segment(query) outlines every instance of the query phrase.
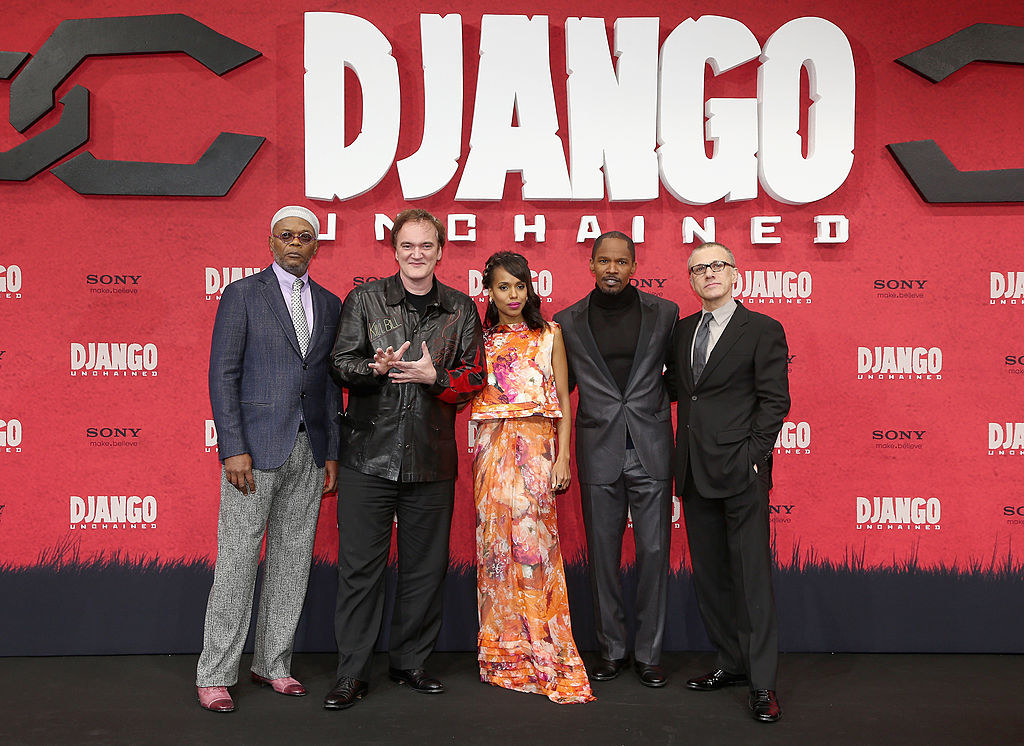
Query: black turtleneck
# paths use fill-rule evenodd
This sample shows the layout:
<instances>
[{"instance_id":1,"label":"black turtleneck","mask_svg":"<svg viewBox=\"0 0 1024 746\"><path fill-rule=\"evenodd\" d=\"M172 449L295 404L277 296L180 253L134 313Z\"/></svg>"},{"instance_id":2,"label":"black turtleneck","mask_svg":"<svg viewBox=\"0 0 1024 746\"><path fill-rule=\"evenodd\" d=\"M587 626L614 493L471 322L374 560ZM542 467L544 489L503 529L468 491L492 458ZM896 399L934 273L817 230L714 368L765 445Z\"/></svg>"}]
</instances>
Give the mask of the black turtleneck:
<instances>
[{"instance_id":1,"label":"black turtleneck","mask_svg":"<svg viewBox=\"0 0 1024 746\"><path fill-rule=\"evenodd\" d=\"M599 351L621 391L625 391L631 369L640 331L642 315L638 291L631 285L627 285L622 291L614 295L606 294L595 288L590 295L588 321Z\"/></svg>"}]
</instances>

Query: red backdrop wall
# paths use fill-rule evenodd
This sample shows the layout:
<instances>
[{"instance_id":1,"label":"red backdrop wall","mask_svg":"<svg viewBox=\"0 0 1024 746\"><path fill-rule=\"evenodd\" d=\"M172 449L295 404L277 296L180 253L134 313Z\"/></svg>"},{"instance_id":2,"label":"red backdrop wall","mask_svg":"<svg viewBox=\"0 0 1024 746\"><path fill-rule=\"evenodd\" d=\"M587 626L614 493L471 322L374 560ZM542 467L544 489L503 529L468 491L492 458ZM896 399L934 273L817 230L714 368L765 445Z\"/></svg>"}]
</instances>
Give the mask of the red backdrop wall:
<instances>
[{"instance_id":1,"label":"red backdrop wall","mask_svg":"<svg viewBox=\"0 0 1024 746\"><path fill-rule=\"evenodd\" d=\"M634 216L645 218L637 278L642 288L678 302L684 315L698 309L685 275L684 217L716 219L717 239L734 250L741 272L805 272L802 299L742 296L748 307L777 317L788 331L793 408L776 456L773 527L781 564L811 560L870 566L989 567L1007 561L1019 568L1024 532L1021 444L991 448L990 437L1024 432L1020 389L1024 367L1021 293L992 299L992 273L1023 273L1020 203L928 204L886 150L886 144L934 138L960 170L1024 167L1019 125L1024 116L1024 67L976 62L935 85L894 60L977 22L1024 25L1019 2L988 0L978 4L793 2L762 4L731 2L660 8L660 42L687 17L714 14L743 22L761 44L786 21L812 15L827 18L847 35L857 68L853 170L834 194L806 205L783 204L759 189L757 199L690 206L663 188L654 201L524 202L519 174L510 173L500 202L455 200L470 140L482 14L494 8L474 0L458 0L442 9L462 15L465 63L463 147L458 172L444 190L414 203L443 217L456 212L476 214L476 240L449 243L438 272L442 282L472 292L471 274L496 249L518 249L539 273L548 317L590 291L589 243L576 243L582 216L596 216L602 230L630 230ZM89 149L97 158L193 163L220 131L259 135L267 140L224 197L82 196L46 170L25 182L0 181L0 414L6 439L0 450L0 562L13 569L51 561L63 550L82 560L98 557L213 558L220 466L208 438L207 364L213 319L224 268L263 268L269 263L267 220L281 204L307 203L322 220L336 214L335 238L323 242L310 274L341 297L365 278L392 274L396 267L387 237L374 237L374 214L393 215L406 205L394 165L378 185L352 200L316 201L304 197L303 11L349 12L373 23L391 41L403 91L398 159L419 148L423 116L419 13L439 10L410 3L349 2L314 8L294 1L206 3L184 0L174 7L263 55L219 77L182 53L89 57L56 89L58 99L77 84L91 92ZM565 18L578 15L618 18L653 15L651 5L630 0L584 4L550 0L516 9L549 17L552 80L562 140L566 147ZM36 53L61 21L84 15L79 3L8 1L0 49ZM72 369L73 343L155 344L157 366L145 375L86 375ZM869 378L858 374L858 349L880 347L938 348L942 366L928 377ZM457 492L451 555L460 563L473 562L468 422L458 424L464 459ZM75 499L112 495L145 498L146 521L72 521ZM923 499L919 522L858 520L858 498ZM707 97L757 97L757 60L719 76L706 75ZM567 557L583 552L577 488L561 498L559 518ZM335 497L325 499L314 551L324 559L336 557ZM846 215L850 239L839 244L814 243L816 215ZM13 148L57 122L60 105L23 133L0 123L0 151ZM514 241L514 215L546 216L546 240ZM777 245L752 244L749 224L757 216L780 216ZM103 5L102 15L164 13L161 2L118 0ZM673 566L687 566L682 520L673 533ZM349 90L349 140L359 129L360 99Z\"/></svg>"}]
</instances>

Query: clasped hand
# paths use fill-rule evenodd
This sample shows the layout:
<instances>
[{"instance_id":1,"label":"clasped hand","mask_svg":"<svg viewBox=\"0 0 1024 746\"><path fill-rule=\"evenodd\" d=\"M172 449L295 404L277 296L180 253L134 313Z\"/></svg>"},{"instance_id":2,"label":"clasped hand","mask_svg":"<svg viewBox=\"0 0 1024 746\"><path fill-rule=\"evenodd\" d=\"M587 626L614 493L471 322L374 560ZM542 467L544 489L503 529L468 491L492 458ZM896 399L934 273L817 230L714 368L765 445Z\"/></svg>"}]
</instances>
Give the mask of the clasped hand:
<instances>
[{"instance_id":1,"label":"clasped hand","mask_svg":"<svg viewBox=\"0 0 1024 746\"><path fill-rule=\"evenodd\" d=\"M411 362L402 360L402 357L412 344L407 340L396 350L390 346L385 350L378 348L375 353L373 362L369 363L369 368L377 375L388 375L393 382L400 383L412 383L433 384L436 380L436 372L429 351L425 342L420 343L422 354L419 359Z\"/></svg>"},{"instance_id":2,"label":"clasped hand","mask_svg":"<svg viewBox=\"0 0 1024 746\"><path fill-rule=\"evenodd\" d=\"M571 476L567 459L556 459L551 472L551 483L552 489L556 492L562 492L566 491L571 483Z\"/></svg>"},{"instance_id":3,"label":"clasped hand","mask_svg":"<svg viewBox=\"0 0 1024 746\"><path fill-rule=\"evenodd\" d=\"M244 495L256 494L256 485L252 468L252 459L250 453L245 453L226 458L223 463L227 480L240 492ZM321 494L325 495L335 491L337 487L337 480L338 464L337 460L326 460L325 465L325 478Z\"/></svg>"}]
</instances>

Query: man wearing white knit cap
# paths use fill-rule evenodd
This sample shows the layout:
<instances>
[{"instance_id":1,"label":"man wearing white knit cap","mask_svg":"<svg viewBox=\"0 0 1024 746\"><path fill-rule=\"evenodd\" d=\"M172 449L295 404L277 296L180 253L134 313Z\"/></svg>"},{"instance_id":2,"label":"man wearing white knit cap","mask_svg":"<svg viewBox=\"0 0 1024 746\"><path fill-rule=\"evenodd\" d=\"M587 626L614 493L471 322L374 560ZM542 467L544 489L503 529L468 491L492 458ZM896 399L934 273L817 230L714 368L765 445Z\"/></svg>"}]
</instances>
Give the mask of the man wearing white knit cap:
<instances>
[{"instance_id":1,"label":"man wearing white knit cap","mask_svg":"<svg viewBox=\"0 0 1024 746\"><path fill-rule=\"evenodd\" d=\"M311 211L301 206L286 206L273 215L269 243L274 262L262 272L231 283L223 290L214 325L209 372L209 387L222 470L217 562L206 614L203 649L197 668L196 687L201 707L216 712L230 712L236 707L226 687L236 684L240 659L249 624L261 544L266 534L264 577L257 618L251 681L285 695L302 696L307 690L291 676L290 665L295 631L305 594L321 496L336 489L340 391L328 374L341 306L339 298L308 278L307 267L318 251L319 221Z\"/></svg>"}]
</instances>

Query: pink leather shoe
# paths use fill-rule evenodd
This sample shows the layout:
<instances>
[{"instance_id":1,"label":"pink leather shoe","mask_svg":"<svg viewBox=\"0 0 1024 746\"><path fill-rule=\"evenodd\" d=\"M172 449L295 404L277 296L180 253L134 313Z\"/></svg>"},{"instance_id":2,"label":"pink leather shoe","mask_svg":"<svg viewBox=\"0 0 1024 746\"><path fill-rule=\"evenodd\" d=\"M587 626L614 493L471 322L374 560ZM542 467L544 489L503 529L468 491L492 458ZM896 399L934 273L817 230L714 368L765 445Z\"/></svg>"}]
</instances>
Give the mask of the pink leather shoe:
<instances>
[{"instance_id":1,"label":"pink leather shoe","mask_svg":"<svg viewBox=\"0 0 1024 746\"><path fill-rule=\"evenodd\" d=\"M285 677L274 679L267 679L251 671L251 680L255 683L261 686L271 686L276 693L291 696L305 696L307 691L302 684L292 677Z\"/></svg>"},{"instance_id":2,"label":"pink leather shoe","mask_svg":"<svg viewBox=\"0 0 1024 746\"><path fill-rule=\"evenodd\" d=\"M202 687L197 687L198 700L201 707L213 712L231 712L235 710L235 706L231 697L226 688L222 686Z\"/></svg>"}]
</instances>

